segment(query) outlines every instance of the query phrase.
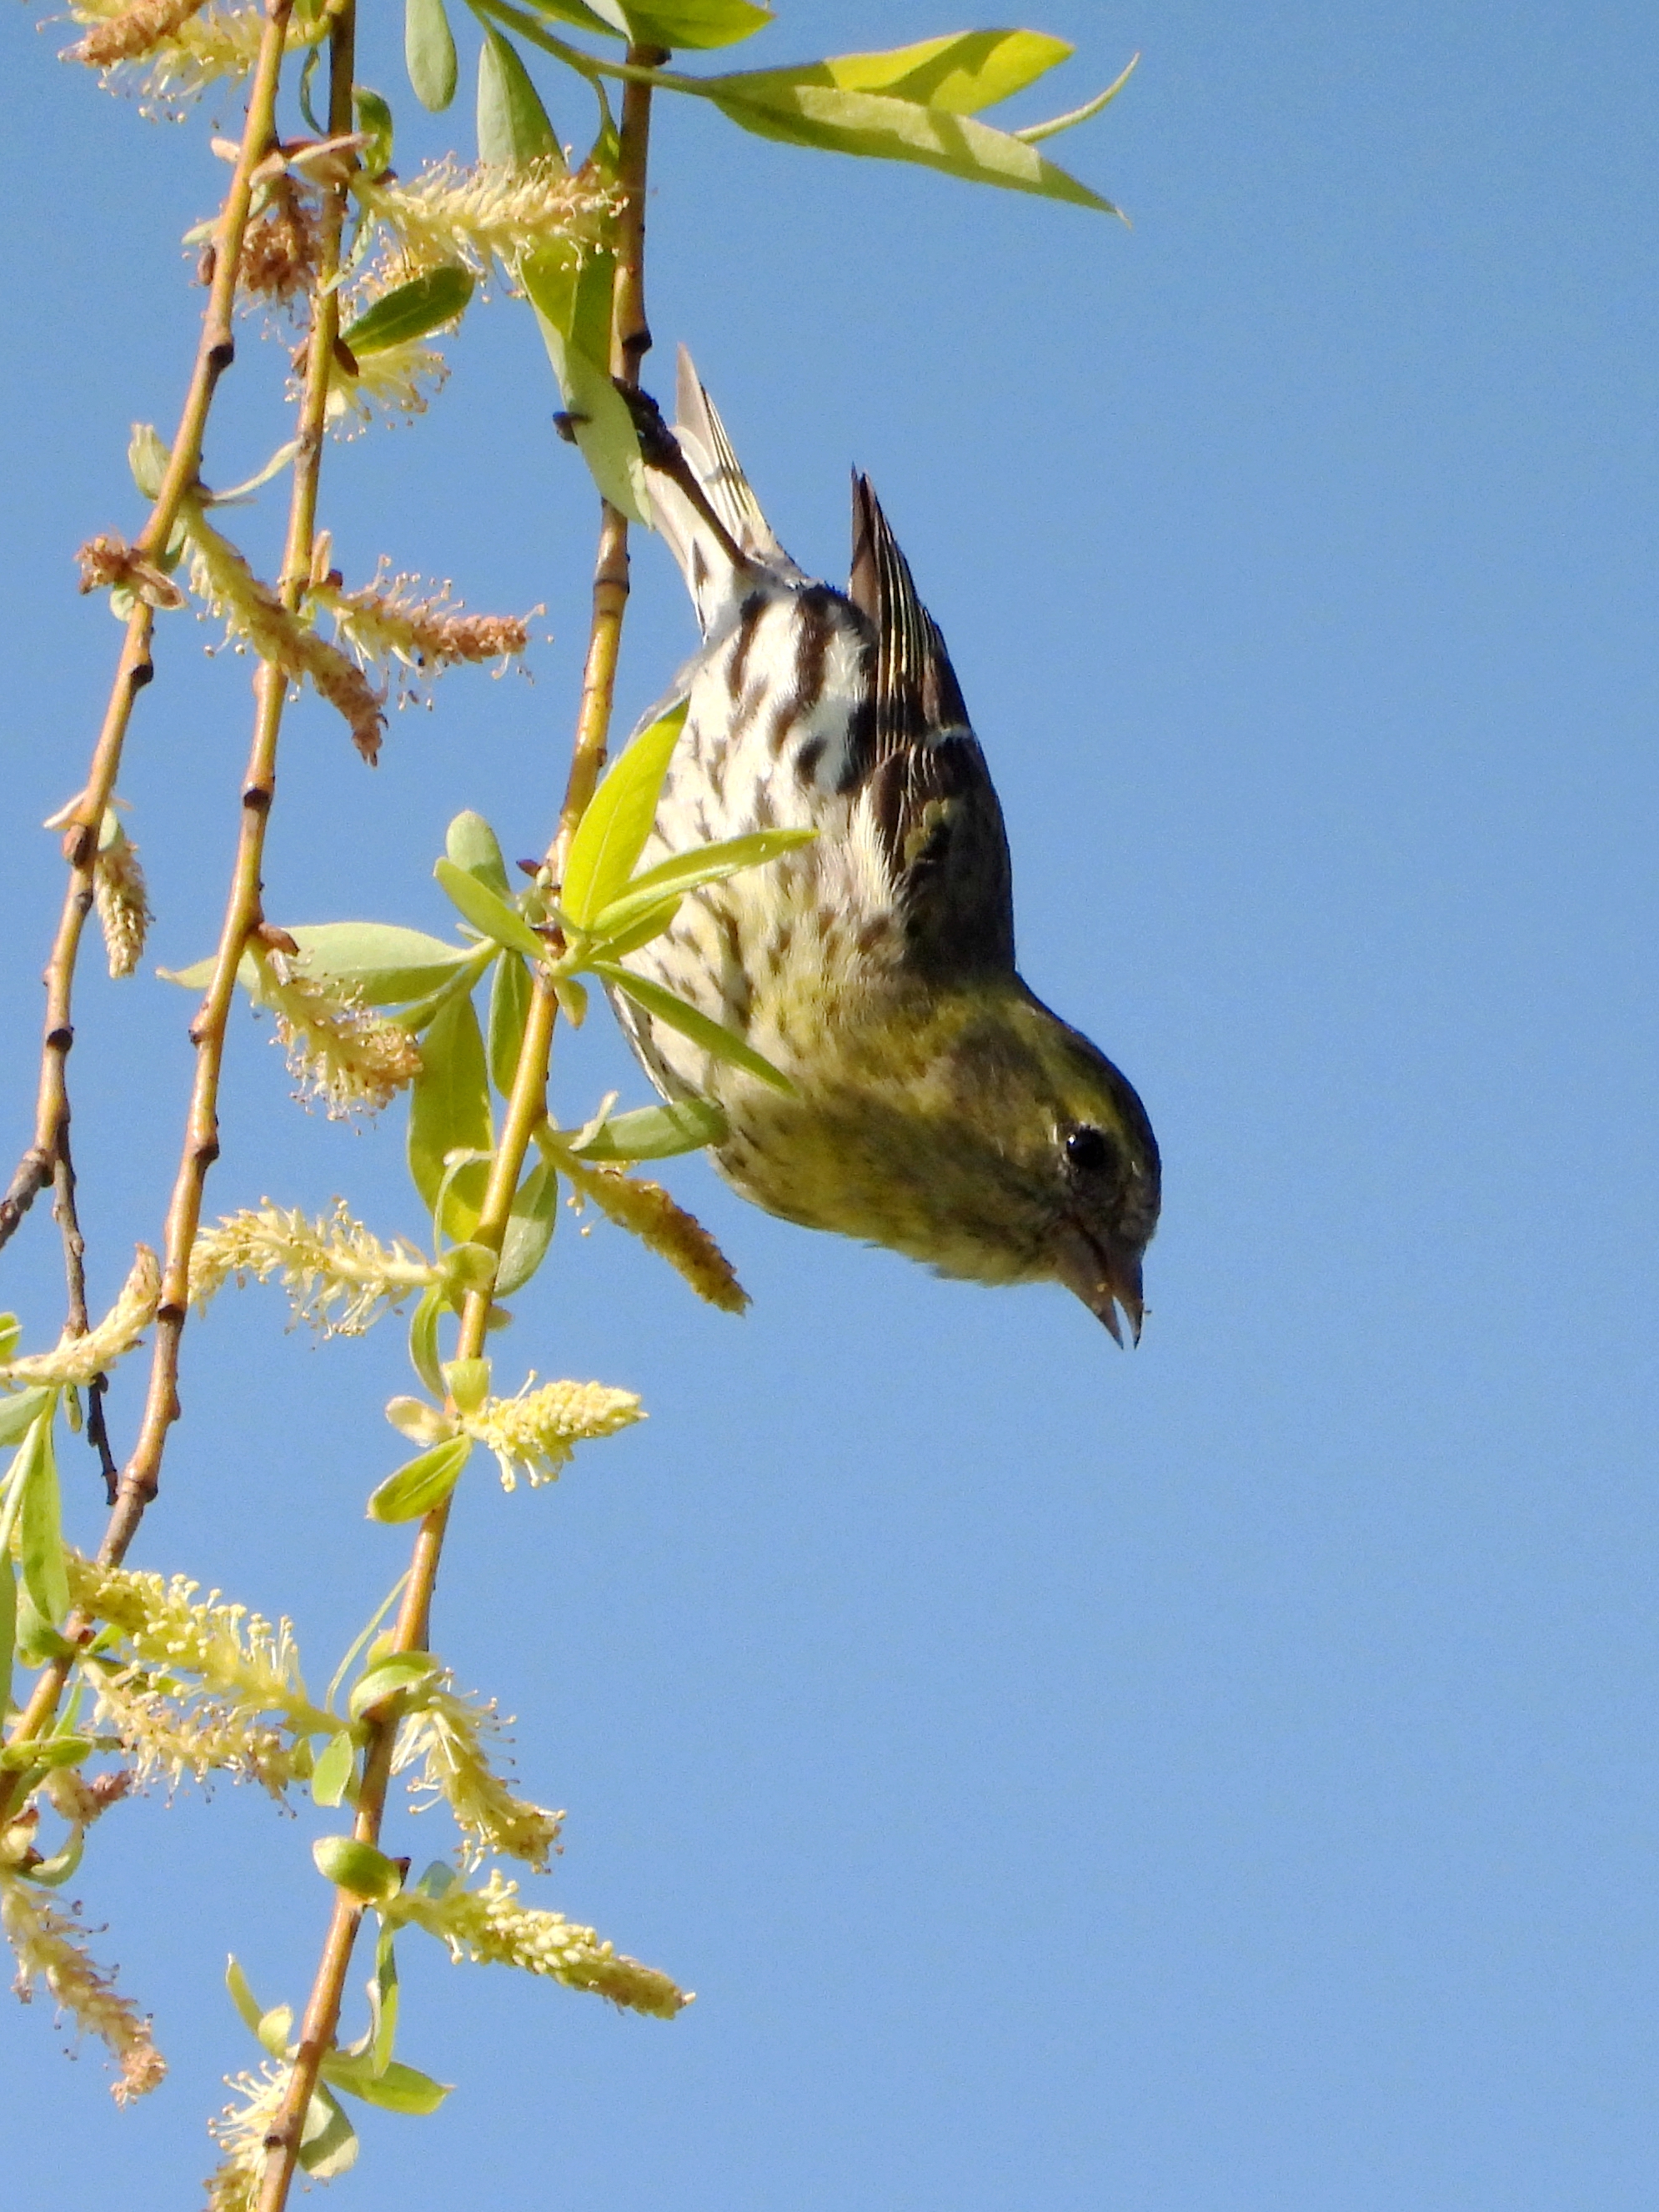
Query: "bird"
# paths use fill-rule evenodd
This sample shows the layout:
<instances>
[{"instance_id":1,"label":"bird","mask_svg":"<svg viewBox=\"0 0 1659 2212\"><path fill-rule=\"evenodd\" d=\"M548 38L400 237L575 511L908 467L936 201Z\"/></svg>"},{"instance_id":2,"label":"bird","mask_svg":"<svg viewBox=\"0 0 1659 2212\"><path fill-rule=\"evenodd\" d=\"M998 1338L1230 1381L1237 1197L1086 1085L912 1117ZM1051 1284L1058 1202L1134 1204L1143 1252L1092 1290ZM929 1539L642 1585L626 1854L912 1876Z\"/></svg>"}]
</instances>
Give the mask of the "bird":
<instances>
[{"instance_id":1,"label":"bird","mask_svg":"<svg viewBox=\"0 0 1659 2212\"><path fill-rule=\"evenodd\" d=\"M688 896L669 929L625 955L624 965L738 1035L788 1079L786 1091L721 1059L613 988L612 1000L639 1061L665 1098L706 1100L724 1115L714 1162L735 1189L777 1217L895 1249L946 1275L995 1285L1050 1280L1068 1287L1122 1344L1121 1314L1138 1342L1144 1316L1142 1258L1160 1212L1160 1155L1147 1113L1126 1076L1029 989L1016 969L1011 860L1001 808L945 648L867 477L854 474L852 572L844 592L805 574L775 537L687 352L680 349L673 431L642 441L653 522L675 556L694 604L702 640L668 697L686 706L641 864L649 866L696 845L782 826L817 831L811 842Z\"/></svg>"}]
</instances>

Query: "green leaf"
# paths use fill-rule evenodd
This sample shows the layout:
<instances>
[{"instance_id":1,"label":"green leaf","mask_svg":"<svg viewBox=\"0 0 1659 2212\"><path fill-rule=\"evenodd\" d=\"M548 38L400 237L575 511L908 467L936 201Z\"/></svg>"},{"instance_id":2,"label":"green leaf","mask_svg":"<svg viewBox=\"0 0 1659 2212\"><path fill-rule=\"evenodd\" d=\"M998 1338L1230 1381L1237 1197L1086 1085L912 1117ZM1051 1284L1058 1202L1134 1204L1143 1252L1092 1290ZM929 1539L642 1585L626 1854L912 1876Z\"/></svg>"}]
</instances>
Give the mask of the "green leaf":
<instances>
[{"instance_id":1,"label":"green leaf","mask_svg":"<svg viewBox=\"0 0 1659 2212\"><path fill-rule=\"evenodd\" d=\"M233 1954L228 1960L225 1978L227 1989L240 2015L251 2032L257 2035L263 2014L237 1959Z\"/></svg>"},{"instance_id":2,"label":"green leaf","mask_svg":"<svg viewBox=\"0 0 1659 2212\"><path fill-rule=\"evenodd\" d=\"M544 252L522 257L517 273L532 305L577 444L603 497L630 520L649 526L649 503L644 469L632 416L610 377L608 342L592 351L583 342L582 299L595 293L595 277L605 273L610 258L592 254L579 271L562 252Z\"/></svg>"},{"instance_id":3,"label":"green leaf","mask_svg":"<svg viewBox=\"0 0 1659 2212\"><path fill-rule=\"evenodd\" d=\"M540 1162L531 1171L516 1190L504 1233L495 1294L507 1297L522 1287L540 1267L552 1239L556 1220L558 1190L556 1173L547 1162Z\"/></svg>"},{"instance_id":4,"label":"green leaf","mask_svg":"<svg viewBox=\"0 0 1659 2212\"><path fill-rule=\"evenodd\" d=\"M0 1448L15 1444L21 1441L54 1393L53 1386L33 1386L15 1395L0 1397Z\"/></svg>"},{"instance_id":5,"label":"green leaf","mask_svg":"<svg viewBox=\"0 0 1659 2212\"><path fill-rule=\"evenodd\" d=\"M404 1691L431 1681L441 1670L438 1662L427 1652L393 1655L368 1669L353 1686L347 1708L353 1722L362 1721L373 1707Z\"/></svg>"},{"instance_id":6,"label":"green leaf","mask_svg":"<svg viewBox=\"0 0 1659 2212\"><path fill-rule=\"evenodd\" d=\"M458 70L456 50L442 0L405 0L404 51L409 79L419 101L431 112L445 110L454 97Z\"/></svg>"},{"instance_id":7,"label":"green leaf","mask_svg":"<svg viewBox=\"0 0 1659 2212\"><path fill-rule=\"evenodd\" d=\"M476 280L467 270L448 265L427 271L384 294L340 334L349 352L358 358L419 339L457 319L470 304Z\"/></svg>"},{"instance_id":8,"label":"green leaf","mask_svg":"<svg viewBox=\"0 0 1659 2212\"><path fill-rule=\"evenodd\" d=\"M792 1095L794 1088L789 1079L733 1032L675 996L672 993L610 961L595 961L592 968L653 1017L692 1039L713 1057L739 1068L774 1088Z\"/></svg>"},{"instance_id":9,"label":"green leaf","mask_svg":"<svg viewBox=\"0 0 1659 2212\"><path fill-rule=\"evenodd\" d=\"M717 1106L696 1098L639 1109L607 1119L592 1136L571 1148L582 1159L595 1162L640 1161L674 1157L722 1140L726 1132L726 1117Z\"/></svg>"},{"instance_id":10,"label":"green leaf","mask_svg":"<svg viewBox=\"0 0 1659 2212\"><path fill-rule=\"evenodd\" d=\"M355 1772L356 1741L349 1729L343 1729L335 1734L314 1762L310 1784L312 1798L319 1807L337 1807L347 1796Z\"/></svg>"},{"instance_id":11,"label":"green leaf","mask_svg":"<svg viewBox=\"0 0 1659 2212\"><path fill-rule=\"evenodd\" d=\"M647 906L628 928L607 933L601 949L605 957L620 958L656 939L672 926L684 901L678 895Z\"/></svg>"},{"instance_id":12,"label":"green leaf","mask_svg":"<svg viewBox=\"0 0 1659 2212\"><path fill-rule=\"evenodd\" d=\"M480 161L489 163L520 164L551 156L563 170L562 149L535 86L517 49L493 27L486 25L479 55L477 96L477 134Z\"/></svg>"},{"instance_id":13,"label":"green leaf","mask_svg":"<svg viewBox=\"0 0 1659 2212\"><path fill-rule=\"evenodd\" d=\"M0 1552L0 1699L9 1707L11 1701L11 1686L17 1635L17 1594L15 1575L8 1548Z\"/></svg>"},{"instance_id":14,"label":"green leaf","mask_svg":"<svg viewBox=\"0 0 1659 2212\"><path fill-rule=\"evenodd\" d=\"M369 2055L375 2075L384 2075L392 2060L399 2005L399 1993L393 1929L382 1920L377 1936L374 1973L368 1987L373 2019Z\"/></svg>"},{"instance_id":15,"label":"green leaf","mask_svg":"<svg viewBox=\"0 0 1659 2212\"><path fill-rule=\"evenodd\" d=\"M1073 110L1042 122L1017 129L1012 135L1025 143L1033 144L1072 129L1099 114L1116 98L1135 70L1141 57L1137 52L1115 81L1092 99Z\"/></svg>"},{"instance_id":16,"label":"green leaf","mask_svg":"<svg viewBox=\"0 0 1659 2212\"><path fill-rule=\"evenodd\" d=\"M732 122L757 136L866 158L890 159L920 164L972 181L1054 198L1115 214L1120 212L1111 203L1044 158L1025 142L964 115L945 112L887 94L844 90L821 81L822 64L804 70L738 73L700 80L701 86Z\"/></svg>"},{"instance_id":17,"label":"green leaf","mask_svg":"<svg viewBox=\"0 0 1659 2212\"><path fill-rule=\"evenodd\" d=\"M477 1224L477 1208L453 1184L444 1193L447 1154L457 1150L488 1153L494 1143L483 1037L471 997L459 995L441 1007L422 1040L422 1069L413 1083L407 1152L411 1176L424 1202L436 1212L443 1197L441 1231L459 1241L469 1240Z\"/></svg>"},{"instance_id":18,"label":"green leaf","mask_svg":"<svg viewBox=\"0 0 1659 2212\"><path fill-rule=\"evenodd\" d=\"M314 1839L312 1847L313 1860L325 1879L356 1896L377 1904L396 1896L401 1886L401 1875L396 1863L374 1846L350 1835L334 1835Z\"/></svg>"},{"instance_id":19,"label":"green leaf","mask_svg":"<svg viewBox=\"0 0 1659 2212\"><path fill-rule=\"evenodd\" d=\"M504 1098L511 1094L532 999L531 973L524 960L513 952L504 951L494 965L488 1015L488 1054L492 1082Z\"/></svg>"},{"instance_id":20,"label":"green leaf","mask_svg":"<svg viewBox=\"0 0 1659 2212\"><path fill-rule=\"evenodd\" d=\"M918 103L940 112L972 115L1014 94L1069 58L1074 50L1066 40L1030 30L988 30L936 37L896 49L832 57L786 74L843 90L879 93Z\"/></svg>"},{"instance_id":21,"label":"green leaf","mask_svg":"<svg viewBox=\"0 0 1659 2212\"><path fill-rule=\"evenodd\" d=\"M171 454L153 426L138 422L133 426L128 450L130 469L139 493L152 501L158 496Z\"/></svg>"},{"instance_id":22,"label":"green leaf","mask_svg":"<svg viewBox=\"0 0 1659 2212\"><path fill-rule=\"evenodd\" d=\"M503 899L510 902L512 895L510 881L500 843L488 821L469 809L453 818L446 832L446 857L456 866L465 870Z\"/></svg>"},{"instance_id":23,"label":"green leaf","mask_svg":"<svg viewBox=\"0 0 1659 2212\"><path fill-rule=\"evenodd\" d=\"M302 2169L314 2179L327 2181L349 2170L355 2164L359 2150L358 2139L345 2112L328 2089L320 2087L313 2094L308 2105L297 2158Z\"/></svg>"},{"instance_id":24,"label":"green leaf","mask_svg":"<svg viewBox=\"0 0 1659 2212\"><path fill-rule=\"evenodd\" d=\"M20 1451L15 1479L19 1486L18 1538L22 1586L41 1624L56 1628L70 1610L70 1595L63 1544L60 1493L53 1436L56 1410L55 1400L38 1414Z\"/></svg>"},{"instance_id":25,"label":"green leaf","mask_svg":"<svg viewBox=\"0 0 1659 2212\"><path fill-rule=\"evenodd\" d=\"M562 910L578 927L591 928L595 915L623 892L649 835L667 767L685 720L688 702L682 701L632 738L595 792L573 839L560 896Z\"/></svg>"},{"instance_id":26,"label":"green leaf","mask_svg":"<svg viewBox=\"0 0 1659 2212\"><path fill-rule=\"evenodd\" d=\"M410 1323L409 1346L410 1361L419 1378L434 1397L441 1399L444 1395L441 1368L438 1328L447 1304L442 1285L433 1285L422 1295Z\"/></svg>"},{"instance_id":27,"label":"green leaf","mask_svg":"<svg viewBox=\"0 0 1659 2212\"><path fill-rule=\"evenodd\" d=\"M497 1270L497 1255L488 1245L471 1242L455 1245L442 1254L443 1288L453 1304L470 1291L492 1289Z\"/></svg>"},{"instance_id":28,"label":"green leaf","mask_svg":"<svg viewBox=\"0 0 1659 2212\"><path fill-rule=\"evenodd\" d=\"M608 35L627 37L629 33L616 9L609 15L602 15L580 0L526 0L526 3L536 15L565 23L590 33L602 33Z\"/></svg>"},{"instance_id":29,"label":"green leaf","mask_svg":"<svg viewBox=\"0 0 1659 2212\"><path fill-rule=\"evenodd\" d=\"M355 987L367 1003L380 1006L411 1002L455 981L460 970L477 957L477 947L445 942L420 932L392 925L349 922L295 926L290 932L304 957L304 973ZM183 970L161 970L165 977L188 989L203 989L210 980L216 963L211 957ZM245 958L239 968L239 981L247 988L255 982L257 971L252 958Z\"/></svg>"},{"instance_id":30,"label":"green leaf","mask_svg":"<svg viewBox=\"0 0 1659 2212\"><path fill-rule=\"evenodd\" d=\"M368 1504L368 1517L384 1523L393 1523L422 1517L442 1502L454 1488L471 1452L473 1440L464 1435L446 1441L397 1469L376 1488Z\"/></svg>"},{"instance_id":31,"label":"green leaf","mask_svg":"<svg viewBox=\"0 0 1659 2212\"><path fill-rule=\"evenodd\" d=\"M455 1407L458 1414L464 1418L476 1414L489 1397L491 1378L491 1362L486 1358L470 1358L446 1362L443 1370L447 1395Z\"/></svg>"},{"instance_id":32,"label":"green leaf","mask_svg":"<svg viewBox=\"0 0 1659 2212\"><path fill-rule=\"evenodd\" d=\"M519 911L473 874L442 857L434 864L434 875L464 918L492 940L538 961L547 951Z\"/></svg>"},{"instance_id":33,"label":"green leaf","mask_svg":"<svg viewBox=\"0 0 1659 2212\"><path fill-rule=\"evenodd\" d=\"M400 2062L389 2061L378 2074L368 2060L325 2059L321 2070L331 2085L376 2107L415 2116L426 2116L437 2110L453 2088Z\"/></svg>"},{"instance_id":34,"label":"green leaf","mask_svg":"<svg viewBox=\"0 0 1659 2212\"><path fill-rule=\"evenodd\" d=\"M79 1868L84 1852L84 1831L77 1827L72 1831L64 1845L55 1853L34 1863L28 1869L28 1881L46 1887L59 1887L69 1881Z\"/></svg>"},{"instance_id":35,"label":"green leaf","mask_svg":"<svg viewBox=\"0 0 1659 2212\"><path fill-rule=\"evenodd\" d=\"M356 129L368 139L359 155L364 176L371 180L382 175L391 164L393 148L393 117L389 104L380 94L363 85L354 85L352 95Z\"/></svg>"},{"instance_id":36,"label":"green leaf","mask_svg":"<svg viewBox=\"0 0 1659 2212\"><path fill-rule=\"evenodd\" d=\"M721 880L811 842L818 833L812 828L767 830L682 853L629 880L626 891L594 916L590 927L596 939L618 937L642 921L666 894L678 896L707 883Z\"/></svg>"},{"instance_id":37,"label":"green leaf","mask_svg":"<svg viewBox=\"0 0 1659 2212\"><path fill-rule=\"evenodd\" d=\"M635 0L623 0L623 11L637 41L671 48L709 49L738 43L775 20L770 9L750 4L750 0L648 0L648 4L635 4Z\"/></svg>"},{"instance_id":38,"label":"green leaf","mask_svg":"<svg viewBox=\"0 0 1659 2212\"><path fill-rule=\"evenodd\" d=\"M30 1743L26 1747L31 1756L31 1762L48 1771L80 1764L97 1747L93 1738L71 1733L64 1733Z\"/></svg>"}]
</instances>

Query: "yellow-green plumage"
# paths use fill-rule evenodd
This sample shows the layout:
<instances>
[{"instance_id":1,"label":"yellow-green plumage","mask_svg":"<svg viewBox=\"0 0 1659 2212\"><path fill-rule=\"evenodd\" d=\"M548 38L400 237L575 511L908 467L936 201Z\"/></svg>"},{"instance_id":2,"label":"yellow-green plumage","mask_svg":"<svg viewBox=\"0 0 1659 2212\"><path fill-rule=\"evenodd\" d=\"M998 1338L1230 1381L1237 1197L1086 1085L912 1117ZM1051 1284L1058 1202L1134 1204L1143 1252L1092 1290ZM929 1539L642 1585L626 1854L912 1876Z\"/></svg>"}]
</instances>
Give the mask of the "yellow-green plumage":
<instances>
[{"instance_id":1,"label":"yellow-green plumage","mask_svg":"<svg viewBox=\"0 0 1659 2212\"><path fill-rule=\"evenodd\" d=\"M1139 1331L1141 1254L1157 1221L1160 1173L1153 1134L1134 1091L1103 1055L1032 996L1015 970L1009 860L999 805L943 647L867 483L856 482L854 579L845 596L803 575L772 537L710 406L683 356L678 436L688 468L652 478L659 522L682 564L706 637L684 677L687 718L664 786L646 865L703 842L778 826L814 829L813 842L688 897L671 930L628 956L628 965L737 1032L791 1079L788 1095L708 1054L632 1004L617 1002L641 1061L665 1094L710 1097L725 1110L730 1134L716 1154L722 1170L745 1195L784 1218L886 1245L950 1273L994 1284L1054 1279L1074 1289L1116 1334L1120 1305Z\"/></svg>"}]
</instances>

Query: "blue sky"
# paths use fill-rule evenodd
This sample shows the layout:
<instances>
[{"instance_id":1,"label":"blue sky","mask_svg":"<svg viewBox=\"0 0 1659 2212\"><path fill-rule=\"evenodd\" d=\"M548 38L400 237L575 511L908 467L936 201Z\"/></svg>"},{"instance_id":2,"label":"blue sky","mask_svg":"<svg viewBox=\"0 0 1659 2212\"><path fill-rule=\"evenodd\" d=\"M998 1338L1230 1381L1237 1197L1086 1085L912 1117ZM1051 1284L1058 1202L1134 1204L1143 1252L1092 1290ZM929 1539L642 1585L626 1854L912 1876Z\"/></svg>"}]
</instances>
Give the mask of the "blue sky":
<instances>
[{"instance_id":1,"label":"blue sky","mask_svg":"<svg viewBox=\"0 0 1659 2212\"><path fill-rule=\"evenodd\" d=\"M1074 40L1051 105L1070 106L1140 51L1137 78L1105 118L1053 149L1133 217L1133 227L746 138L690 102L658 118L647 383L690 344L781 536L806 567L843 574L850 465L868 469L943 628L1010 820L1023 969L1133 1074L1167 1162L1146 1340L1132 1357L1058 1290L991 1293L766 1218L684 1163L673 1185L717 1231L755 1297L742 1322L697 1308L624 1240L563 1228L510 1352L638 1389L651 1419L588 1449L555 1490L505 1498L480 1474L458 1508L436 1641L517 1715L531 1795L570 1808L549 1899L699 1992L672 2027L405 1944L404 2056L460 2086L423 2123L370 2118L341 2206L435 2198L627 2212L1635 2212L1655 2190L1654 396L1651 15L1632 6L1050 5L1028 21ZM0 988L12 1073L0 1101L4 1150L21 1149L32 1088L37 977L59 892L52 842L33 826L75 788L118 635L70 556L100 529L136 527L127 427L175 414L199 302L177 240L216 203L203 118L148 125L52 59L58 33L0 17L8 126L1 430L13 521ZM534 685L461 672L392 726L377 775L312 701L292 712L273 825L268 907L282 921L365 915L441 927L435 851L464 805L495 822L510 854L543 845L561 786L580 653L594 503L576 459L554 440L539 340L521 309L475 315L442 401L330 454L325 518L354 580L384 552L482 608L548 607ZM118 2114L94 2056L62 2060L43 2005L1 2012L19 2202L114 2192L138 2212L184 2203L222 2076L258 2054L217 1990L236 1950L267 2002L302 1996L327 1903L296 1824L240 1791L124 1808L95 1838L76 1888L155 2014L169 2084ZM274 1292L225 1299L186 1341L185 1419L141 1562L293 1615L315 1685L402 1566L398 1534L361 1519L361 1498L396 1461L380 1404L409 1386L395 1325L355 1347L285 1334ZM158 912L155 957L180 965L209 949L234 830L245 671L183 617L134 727L125 790ZM188 1002L88 971L73 1064L94 1290L156 1234L177 1150ZM418 1235L398 1118L365 1135L289 1107L279 1060L243 1018L235 1030L213 1209L337 1192L384 1231ZM280 434L283 343L247 331L209 446L210 481L249 473ZM664 550L638 545L623 679L625 717L690 649L692 625ZM746 53L757 65L959 27L904 4L799 4ZM3 1297L48 1338L61 1297L44 1217L6 1253ZM568 1119L614 1084L642 1096L621 1048L592 1024L561 1056ZM440 149L400 85L395 21L365 25L363 72L398 108L400 162ZM73 1533L95 1540L96 1492L81 1470Z\"/></svg>"}]
</instances>

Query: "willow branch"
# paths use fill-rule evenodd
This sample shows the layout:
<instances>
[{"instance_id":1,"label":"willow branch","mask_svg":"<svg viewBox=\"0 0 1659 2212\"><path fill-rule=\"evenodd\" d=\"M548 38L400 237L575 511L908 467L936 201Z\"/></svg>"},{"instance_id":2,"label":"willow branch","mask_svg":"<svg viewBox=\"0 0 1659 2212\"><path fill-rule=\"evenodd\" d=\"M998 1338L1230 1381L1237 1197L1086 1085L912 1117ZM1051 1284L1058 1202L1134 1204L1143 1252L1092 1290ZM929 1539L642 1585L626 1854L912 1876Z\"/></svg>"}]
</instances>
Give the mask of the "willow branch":
<instances>
[{"instance_id":1,"label":"willow branch","mask_svg":"<svg viewBox=\"0 0 1659 2212\"><path fill-rule=\"evenodd\" d=\"M154 672L150 647L155 611L141 599L129 618L118 667L84 787L63 839L70 875L61 915L44 975L46 1004L33 1138L0 1200L0 1247L7 1242L39 1193L51 1180L70 1122L66 1063L73 1042L72 984L81 939L94 896L94 872L100 825L114 789L134 701ZM232 319L255 168L274 139L275 102L293 0L267 0L268 12L249 94L246 127L216 234L213 277L193 370L161 487L134 551L152 563L167 550L182 498L197 479L208 416L219 379L234 357Z\"/></svg>"},{"instance_id":2,"label":"willow branch","mask_svg":"<svg viewBox=\"0 0 1659 2212\"><path fill-rule=\"evenodd\" d=\"M627 520L607 502L603 504L588 647L567 791L548 857L556 878L605 761L628 582ZM300 2031L296 2056L283 2104L265 2139L267 2155L256 2212L283 2212L291 2189L307 2110L337 2034L346 1977L366 1905L338 1889ZM623 101L618 179L625 195L619 222L612 326L612 369L636 387L640 363L651 342L643 309L644 217L651 88L648 81L629 81ZM500 1255L509 1212L533 1137L546 1115L546 1087L558 1004L550 986L538 978L474 1241ZM396 1653L424 1650L449 1512L448 1500L422 1519L391 1642ZM379 1846L399 1717L396 1698L370 1714L353 1836ZM463 1305L455 1358L477 1358L483 1350L491 1292L471 1291ZM651 60L660 50L635 47L629 60Z\"/></svg>"},{"instance_id":3,"label":"willow branch","mask_svg":"<svg viewBox=\"0 0 1659 2212\"><path fill-rule=\"evenodd\" d=\"M179 1411L177 1387L181 1340L188 1304L188 1272L206 1176L218 1153L217 1097L235 977L246 941L262 920L260 882L267 822L274 795L276 752L288 684L282 670L263 662L256 677L254 727L242 784L239 840L211 981L190 1032L197 1054L183 1151L167 1218L162 1279L143 1416L135 1449L120 1475L99 1557L103 1565L119 1565L156 1490L167 1436ZM330 289L314 296L280 589L289 611L298 609L309 573L329 386L340 318L337 290ZM58 1657L42 1672L9 1741L17 1744L36 1736L55 1713L74 1658ZM343 185L325 195L321 264L325 281L337 266L348 198ZM349 4L337 19L332 36L344 114L349 125L354 18ZM268 143L274 82L260 114L252 100L243 155L263 128ZM25 1771L17 1768L0 1784L0 1819L18 1796ZM64 1632L72 1645L85 1640L92 1624L76 1613ZM222 222L222 235L240 244L240 234ZM195 428L198 456L204 405ZM271 0L285 22L289 5Z\"/></svg>"}]
</instances>

